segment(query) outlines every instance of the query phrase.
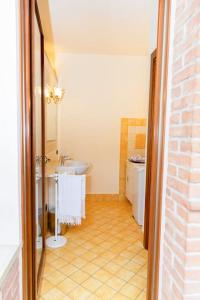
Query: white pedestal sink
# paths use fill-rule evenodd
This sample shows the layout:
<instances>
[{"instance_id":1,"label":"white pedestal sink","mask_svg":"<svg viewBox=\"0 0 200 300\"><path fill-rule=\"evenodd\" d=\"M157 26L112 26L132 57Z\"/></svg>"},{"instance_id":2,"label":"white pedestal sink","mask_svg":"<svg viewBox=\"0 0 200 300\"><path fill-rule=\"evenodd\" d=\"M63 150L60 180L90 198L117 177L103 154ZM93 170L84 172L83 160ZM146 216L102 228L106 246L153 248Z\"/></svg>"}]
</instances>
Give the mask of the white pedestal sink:
<instances>
[{"instance_id":1,"label":"white pedestal sink","mask_svg":"<svg viewBox=\"0 0 200 300\"><path fill-rule=\"evenodd\" d=\"M57 172L66 172L70 174L81 175L86 174L90 166L89 164L84 162L72 160L65 162L65 165L63 166L58 166L56 169Z\"/></svg>"}]
</instances>

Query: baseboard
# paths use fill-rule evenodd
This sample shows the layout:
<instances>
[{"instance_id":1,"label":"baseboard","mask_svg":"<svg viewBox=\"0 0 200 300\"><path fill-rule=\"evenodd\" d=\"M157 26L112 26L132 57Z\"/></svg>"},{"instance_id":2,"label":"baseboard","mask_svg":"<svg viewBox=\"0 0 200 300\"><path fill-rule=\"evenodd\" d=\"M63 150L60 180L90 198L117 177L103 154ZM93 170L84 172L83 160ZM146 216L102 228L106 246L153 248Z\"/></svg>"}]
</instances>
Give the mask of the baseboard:
<instances>
[{"instance_id":1,"label":"baseboard","mask_svg":"<svg viewBox=\"0 0 200 300\"><path fill-rule=\"evenodd\" d=\"M106 201L111 200L119 200L120 196L119 198L119 194L87 194L86 197L87 200L100 200L98 201L102 200Z\"/></svg>"}]
</instances>

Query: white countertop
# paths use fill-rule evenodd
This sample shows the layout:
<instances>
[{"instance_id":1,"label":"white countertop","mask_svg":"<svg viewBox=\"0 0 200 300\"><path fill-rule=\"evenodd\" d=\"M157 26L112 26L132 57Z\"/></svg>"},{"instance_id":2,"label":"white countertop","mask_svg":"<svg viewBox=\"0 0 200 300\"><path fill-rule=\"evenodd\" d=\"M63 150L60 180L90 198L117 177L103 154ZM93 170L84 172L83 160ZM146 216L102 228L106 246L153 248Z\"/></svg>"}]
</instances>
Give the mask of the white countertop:
<instances>
[{"instance_id":1,"label":"white countertop","mask_svg":"<svg viewBox=\"0 0 200 300\"><path fill-rule=\"evenodd\" d=\"M0 245L0 288L8 273L18 254L19 249L19 245Z\"/></svg>"}]
</instances>

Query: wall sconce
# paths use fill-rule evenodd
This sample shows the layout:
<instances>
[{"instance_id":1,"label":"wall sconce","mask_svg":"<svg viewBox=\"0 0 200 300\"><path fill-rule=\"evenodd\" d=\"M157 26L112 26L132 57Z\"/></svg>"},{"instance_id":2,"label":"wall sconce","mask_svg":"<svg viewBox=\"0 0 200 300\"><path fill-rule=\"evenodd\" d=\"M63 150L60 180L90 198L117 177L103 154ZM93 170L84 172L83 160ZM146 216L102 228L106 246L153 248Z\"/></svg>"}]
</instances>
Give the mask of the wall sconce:
<instances>
[{"instance_id":1,"label":"wall sconce","mask_svg":"<svg viewBox=\"0 0 200 300\"><path fill-rule=\"evenodd\" d=\"M65 90L58 87L54 87L46 86L45 91L45 97L47 101L48 104L52 103L56 104L60 103L63 98Z\"/></svg>"}]
</instances>

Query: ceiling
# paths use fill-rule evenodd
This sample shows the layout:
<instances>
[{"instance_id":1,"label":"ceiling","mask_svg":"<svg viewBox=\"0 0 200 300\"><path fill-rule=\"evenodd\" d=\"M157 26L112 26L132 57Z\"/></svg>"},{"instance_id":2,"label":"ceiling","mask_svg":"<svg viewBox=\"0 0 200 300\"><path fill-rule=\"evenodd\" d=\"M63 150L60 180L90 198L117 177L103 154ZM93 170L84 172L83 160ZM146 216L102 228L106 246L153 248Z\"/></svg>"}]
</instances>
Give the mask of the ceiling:
<instances>
[{"instance_id":1,"label":"ceiling","mask_svg":"<svg viewBox=\"0 0 200 300\"><path fill-rule=\"evenodd\" d=\"M55 60L56 60L55 45L54 41L53 34L51 19L49 8L49 4L48 0L37 0L37 4L39 9L40 18L42 26L44 37L44 48L47 55L54 70L56 69Z\"/></svg>"},{"instance_id":2,"label":"ceiling","mask_svg":"<svg viewBox=\"0 0 200 300\"><path fill-rule=\"evenodd\" d=\"M154 0L49 0L49 9L53 38L56 52L81 53L94 54L129 55L146 55L148 52L150 33L150 26Z\"/></svg>"}]
</instances>

